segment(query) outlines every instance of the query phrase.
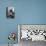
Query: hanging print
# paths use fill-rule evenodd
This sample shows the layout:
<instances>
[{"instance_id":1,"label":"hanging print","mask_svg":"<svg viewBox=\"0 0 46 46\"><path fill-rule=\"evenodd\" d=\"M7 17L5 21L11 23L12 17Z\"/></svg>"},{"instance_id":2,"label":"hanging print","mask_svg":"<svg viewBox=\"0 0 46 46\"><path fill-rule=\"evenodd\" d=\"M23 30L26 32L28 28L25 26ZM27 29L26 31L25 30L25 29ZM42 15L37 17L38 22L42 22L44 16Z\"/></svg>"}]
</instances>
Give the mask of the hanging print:
<instances>
[{"instance_id":1,"label":"hanging print","mask_svg":"<svg viewBox=\"0 0 46 46\"><path fill-rule=\"evenodd\" d=\"M7 7L6 10L6 17L9 18L15 18L15 12L14 7Z\"/></svg>"}]
</instances>

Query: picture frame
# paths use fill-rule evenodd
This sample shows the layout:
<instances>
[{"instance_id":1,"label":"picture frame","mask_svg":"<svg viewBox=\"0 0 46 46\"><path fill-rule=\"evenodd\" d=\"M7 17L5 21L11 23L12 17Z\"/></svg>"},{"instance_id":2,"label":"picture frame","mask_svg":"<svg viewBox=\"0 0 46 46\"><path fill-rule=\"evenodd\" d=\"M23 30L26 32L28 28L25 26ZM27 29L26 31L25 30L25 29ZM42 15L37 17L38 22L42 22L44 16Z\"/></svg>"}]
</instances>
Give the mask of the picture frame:
<instances>
[{"instance_id":1,"label":"picture frame","mask_svg":"<svg viewBox=\"0 0 46 46\"><path fill-rule=\"evenodd\" d=\"M6 17L9 18L15 18L15 11L14 7L6 7Z\"/></svg>"}]
</instances>

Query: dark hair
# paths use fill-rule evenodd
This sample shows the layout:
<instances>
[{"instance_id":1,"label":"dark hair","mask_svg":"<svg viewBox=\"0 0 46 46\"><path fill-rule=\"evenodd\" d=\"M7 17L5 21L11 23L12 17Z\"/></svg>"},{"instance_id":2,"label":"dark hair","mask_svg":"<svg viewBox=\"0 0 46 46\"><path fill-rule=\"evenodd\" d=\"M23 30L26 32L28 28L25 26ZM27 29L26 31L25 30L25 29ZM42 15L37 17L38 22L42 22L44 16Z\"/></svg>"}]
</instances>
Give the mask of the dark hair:
<instances>
[{"instance_id":1,"label":"dark hair","mask_svg":"<svg viewBox=\"0 0 46 46\"><path fill-rule=\"evenodd\" d=\"M12 12L12 9L9 11Z\"/></svg>"}]
</instances>

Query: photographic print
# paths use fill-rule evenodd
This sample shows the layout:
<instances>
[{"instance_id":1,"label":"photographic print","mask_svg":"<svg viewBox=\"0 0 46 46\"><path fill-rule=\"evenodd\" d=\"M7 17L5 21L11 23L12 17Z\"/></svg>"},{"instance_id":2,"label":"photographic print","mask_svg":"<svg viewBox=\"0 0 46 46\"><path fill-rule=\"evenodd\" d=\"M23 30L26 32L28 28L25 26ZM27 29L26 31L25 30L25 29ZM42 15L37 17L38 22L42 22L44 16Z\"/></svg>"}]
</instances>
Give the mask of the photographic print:
<instances>
[{"instance_id":1,"label":"photographic print","mask_svg":"<svg viewBox=\"0 0 46 46\"><path fill-rule=\"evenodd\" d=\"M33 42L33 44L36 43L40 43L38 42L42 43L40 42L46 42L46 25L37 25L25 24L21 24L19 25L18 26L18 39L20 40L18 40L20 44L20 46L25 46L23 45L27 46L25 45L31 46Z\"/></svg>"},{"instance_id":2,"label":"photographic print","mask_svg":"<svg viewBox=\"0 0 46 46\"><path fill-rule=\"evenodd\" d=\"M15 18L15 11L14 7L6 7L6 17L9 18Z\"/></svg>"}]
</instances>

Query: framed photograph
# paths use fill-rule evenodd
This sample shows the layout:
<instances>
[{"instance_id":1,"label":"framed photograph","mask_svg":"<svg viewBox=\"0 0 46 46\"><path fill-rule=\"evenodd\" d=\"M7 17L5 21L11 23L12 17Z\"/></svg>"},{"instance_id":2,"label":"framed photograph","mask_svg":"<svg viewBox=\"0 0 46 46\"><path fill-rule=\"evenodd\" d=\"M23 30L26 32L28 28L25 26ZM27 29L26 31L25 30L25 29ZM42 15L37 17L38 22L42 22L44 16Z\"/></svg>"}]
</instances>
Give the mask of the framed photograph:
<instances>
[{"instance_id":1,"label":"framed photograph","mask_svg":"<svg viewBox=\"0 0 46 46\"><path fill-rule=\"evenodd\" d=\"M30 24L21 24L19 25L18 26L18 35L19 41L18 39L19 43L21 40L25 40L38 41L46 41L46 25L42 25L34 24L36 25Z\"/></svg>"},{"instance_id":2,"label":"framed photograph","mask_svg":"<svg viewBox=\"0 0 46 46\"><path fill-rule=\"evenodd\" d=\"M9 18L15 18L15 11L14 7L6 7L6 17Z\"/></svg>"}]
</instances>

